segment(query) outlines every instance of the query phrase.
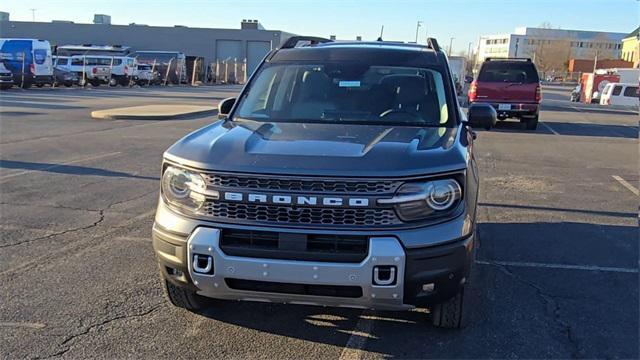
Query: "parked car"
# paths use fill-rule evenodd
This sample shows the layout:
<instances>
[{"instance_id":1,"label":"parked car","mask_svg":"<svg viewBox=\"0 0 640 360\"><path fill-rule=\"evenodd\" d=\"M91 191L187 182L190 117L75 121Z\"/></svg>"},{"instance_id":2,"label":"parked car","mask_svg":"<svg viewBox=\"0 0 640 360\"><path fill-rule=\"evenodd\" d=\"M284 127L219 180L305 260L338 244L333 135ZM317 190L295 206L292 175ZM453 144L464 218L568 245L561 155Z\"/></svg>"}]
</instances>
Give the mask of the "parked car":
<instances>
[{"instance_id":1,"label":"parked car","mask_svg":"<svg viewBox=\"0 0 640 360\"><path fill-rule=\"evenodd\" d=\"M156 84L160 83L160 75L158 71L154 69L152 65L144 64L137 64L133 73L133 79L136 84L141 85L149 85Z\"/></svg>"},{"instance_id":2,"label":"parked car","mask_svg":"<svg viewBox=\"0 0 640 360\"><path fill-rule=\"evenodd\" d=\"M293 37L267 55L238 97L220 101L218 112L221 119L188 135L164 152L160 197L152 233L153 245L169 302L192 311L212 305L212 299L245 300L397 310L431 307L431 320L435 326L455 328L463 326L464 293L474 256L479 175L474 154L472 126L489 127L496 119L496 111L488 104L473 103L466 116L459 106L446 56L434 39L428 39L428 46L396 43L332 42L328 39ZM311 45L297 47L300 41Z\"/></svg>"},{"instance_id":3,"label":"parked car","mask_svg":"<svg viewBox=\"0 0 640 360\"><path fill-rule=\"evenodd\" d=\"M101 84L107 84L114 86L119 84L127 87L132 79L135 63L135 59L127 56L87 55L75 55L70 57L71 64L69 70L76 73L80 79L81 86L86 82L94 86L98 86Z\"/></svg>"},{"instance_id":4,"label":"parked car","mask_svg":"<svg viewBox=\"0 0 640 360\"><path fill-rule=\"evenodd\" d=\"M537 70L533 62L527 58L487 58L483 63L479 71L477 79L471 84L468 94L470 103L489 103L497 110L498 120L504 120L508 118L516 118L525 123L528 130L536 130L538 123L541 98L541 86Z\"/></svg>"},{"instance_id":5,"label":"parked car","mask_svg":"<svg viewBox=\"0 0 640 360\"><path fill-rule=\"evenodd\" d=\"M603 90L600 99L600 105L610 105L633 106L639 106L638 90L639 88L638 84L610 83L608 83Z\"/></svg>"},{"instance_id":6,"label":"parked car","mask_svg":"<svg viewBox=\"0 0 640 360\"><path fill-rule=\"evenodd\" d=\"M54 68L54 86L58 86L63 85L67 87L71 87L71 86L79 84L80 79L76 73L66 70L58 68Z\"/></svg>"},{"instance_id":7,"label":"parked car","mask_svg":"<svg viewBox=\"0 0 640 360\"><path fill-rule=\"evenodd\" d=\"M0 61L0 89L4 90L8 89L12 87L14 83L13 79L13 75L10 70L8 70Z\"/></svg>"},{"instance_id":8,"label":"parked car","mask_svg":"<svg viewBox=\"0 0 640 360\"><path fill-rule=\"evenodd\" d=\"M49 42L45 40L33 39L12 39L2 38L0 41L0 59L6 68L12 72L14 83L24 88L28 88L34 85L41 86L53 83L53 70L51 48Z\"/></svg>"}]
</instances>

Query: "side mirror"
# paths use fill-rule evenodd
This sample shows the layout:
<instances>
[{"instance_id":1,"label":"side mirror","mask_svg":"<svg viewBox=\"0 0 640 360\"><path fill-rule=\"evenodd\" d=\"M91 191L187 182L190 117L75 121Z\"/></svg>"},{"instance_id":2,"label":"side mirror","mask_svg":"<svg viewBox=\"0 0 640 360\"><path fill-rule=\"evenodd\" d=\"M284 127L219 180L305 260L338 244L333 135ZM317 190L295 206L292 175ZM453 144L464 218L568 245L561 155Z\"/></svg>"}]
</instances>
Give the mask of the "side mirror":
<instances>
[{"instance_id":1,"label":"side mirror","mask_svg":"<svg viewBox=\"0 0 640 360\"><path fill-rule=\"evenodd\" d=\"M226 98L221 101L218 105L218 118L221 119L225 118L228 116L236 101L236 98Z\"/></svg>"},{"instance_id":2,"label":"side mirror","mask_svg":"<svg viewBox=\"0 0 640 360\"><path fill-rule=\"evenodd\" d=\"M497 120L497 113L495 109L490 104L484 103L474 103L469 106L467 116L469 125L473 128L483 128L489 130L496 124Z\"/></svg>"}]
</instances>

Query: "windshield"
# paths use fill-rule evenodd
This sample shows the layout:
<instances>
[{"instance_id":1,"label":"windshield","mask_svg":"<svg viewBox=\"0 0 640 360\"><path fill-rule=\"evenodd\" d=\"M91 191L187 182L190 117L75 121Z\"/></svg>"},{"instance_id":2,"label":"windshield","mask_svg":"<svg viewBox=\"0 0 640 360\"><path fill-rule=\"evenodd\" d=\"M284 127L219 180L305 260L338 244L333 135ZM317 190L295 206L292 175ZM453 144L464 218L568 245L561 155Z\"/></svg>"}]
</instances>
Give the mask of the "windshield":
<instances>
[{"instance_id":1,"label":"windshield","mask_svg":"<svg viewBox=\"0 0 640 360\"><path fill-rule=\"evenodd\" d=\"M297 64L288 63L274 63L264 65L241 100L235 113L237 117L259 121L286 122L357 123L396 125L439 126L454 126L454 120L450 121L446 94L442 74L436 70L423 68L378 66L356 63Z\"/></svg>"},{"instance_id":2,"label":"windshield","mask_svg":"<svg viewBox=\"0 0 640 360\"><path fill-rule=\"evenodd\" d=\"M483 82L499 82L522 83L528 84L531 83L539 83L539 78L536 69L532 63L524 62L503 62L497 61L493 62L489 61L484 63L478 77L478 81Z\"/></svg>"}]
</instances>

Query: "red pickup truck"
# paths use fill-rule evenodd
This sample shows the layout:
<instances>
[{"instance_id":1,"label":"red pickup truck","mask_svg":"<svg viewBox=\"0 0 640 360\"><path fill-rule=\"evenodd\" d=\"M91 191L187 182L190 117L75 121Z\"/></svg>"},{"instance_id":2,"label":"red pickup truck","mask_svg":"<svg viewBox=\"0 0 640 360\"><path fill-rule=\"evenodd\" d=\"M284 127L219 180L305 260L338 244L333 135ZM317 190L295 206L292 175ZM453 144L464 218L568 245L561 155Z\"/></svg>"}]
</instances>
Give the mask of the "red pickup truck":
<instances>
[{"instance_id":1,"label":"red pickup truck","mask_svg":"<svg viewBox=\"0 0 640 360\"><path fill-rule=\"evenodd\" d=\"M468 94L470 103L489 103L496 109L499 121L509 118L517 118L526 125L527 130L533 130L537 128L541 98L541 87L537 70L531 59L521 58L487 58L482 64L476 80L472 82Z\"/></svg>"}]
</instances>

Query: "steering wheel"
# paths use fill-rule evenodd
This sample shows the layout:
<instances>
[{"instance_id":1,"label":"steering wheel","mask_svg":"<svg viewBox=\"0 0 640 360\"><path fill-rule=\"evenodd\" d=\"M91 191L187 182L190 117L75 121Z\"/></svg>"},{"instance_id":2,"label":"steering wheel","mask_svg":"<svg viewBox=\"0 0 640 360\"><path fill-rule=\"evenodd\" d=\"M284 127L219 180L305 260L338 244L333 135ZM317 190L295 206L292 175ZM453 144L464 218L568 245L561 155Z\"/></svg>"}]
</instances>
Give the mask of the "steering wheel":
<instances>
[{"instance_id":1,"label":"steering wheel","mask_svg":"<svg viewBox=\"0 0 640 360\"><path fill-rule=\"evenodd\" d=\"M423 118L418 114L417 113L404 110L400 109L390 109L383 112L378 116L381 118L389 118L389 117L398 119L399 120L407 120L407 114L411 119L408 120L421 121L423 121Z\"/></svg>"}]
</instances>

